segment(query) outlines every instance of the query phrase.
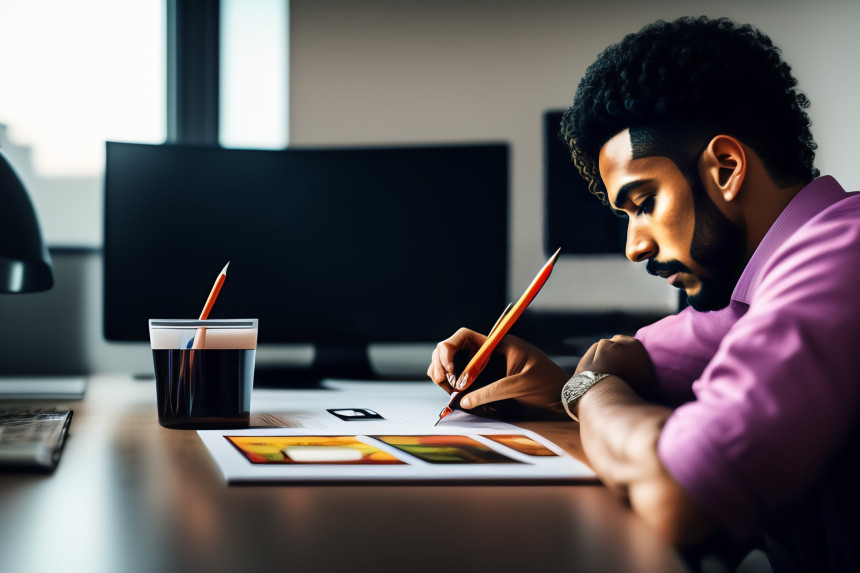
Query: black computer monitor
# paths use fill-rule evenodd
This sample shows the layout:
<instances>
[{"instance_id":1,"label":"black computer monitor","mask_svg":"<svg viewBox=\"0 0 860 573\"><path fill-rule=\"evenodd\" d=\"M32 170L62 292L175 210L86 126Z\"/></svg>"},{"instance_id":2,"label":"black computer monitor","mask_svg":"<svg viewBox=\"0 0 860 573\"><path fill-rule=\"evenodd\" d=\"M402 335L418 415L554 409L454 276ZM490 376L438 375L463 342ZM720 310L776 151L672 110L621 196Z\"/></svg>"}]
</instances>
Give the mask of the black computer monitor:
<instances>
[{"instance_id":1,"label":"black computer monitor","mask_svg":"<svg viewBox=\"0 0 860 573\"><path fill-rule=\"evenodd\" d=\"M163 144L106 143L104 267L104 336L111 341L148 341L148 318L196 318L221 268L230 261L227 278L210 318L260 318L258 344L311 343L317 347L317 362L308 377L369 375L366 348L370 343L431 342L446 338L462 325L487 332L507 303L508 215L508 148L504 144L256 150ZM288 386L295 377L280 372L281 382Z\"/></svg>"},{"instance_id":2,"label":"black computer monitor","mask_svg":"<svg viewBox=\"0 0 860 573\"><path fill-rule=\"evenodd\" d=\"M545 215L544 222L544 249L548 256L560 247L563 256L576 255L603 255L608 254L623 255L626 241L626 219L615 216L612 211L588 190L587 183L579 174L571 158L569 147L559 138L559 130L563 112L558 109L543 113Z\"/></svg>"}]
</instances>

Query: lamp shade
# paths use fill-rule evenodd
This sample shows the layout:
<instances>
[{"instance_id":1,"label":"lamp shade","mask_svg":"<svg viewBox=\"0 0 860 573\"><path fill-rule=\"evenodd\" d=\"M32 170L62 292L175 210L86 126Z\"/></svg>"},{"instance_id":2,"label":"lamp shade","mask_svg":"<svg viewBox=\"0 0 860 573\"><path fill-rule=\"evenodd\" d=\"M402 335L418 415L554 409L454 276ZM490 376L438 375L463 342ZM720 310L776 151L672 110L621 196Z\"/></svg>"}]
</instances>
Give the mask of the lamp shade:
<instances>
[{"instance_id":1,"label":"lamp shade","mask_svg":"<svg viewBox=\"0 0 860 573\"><path fill-rule=\"evenodd\" d=\"M0 293L23 293L43 291L53 287L54 281L50 257L47 246L43 243L35 210L23 184L6 157L0 149Z\"/></svg>"}]
</instances>

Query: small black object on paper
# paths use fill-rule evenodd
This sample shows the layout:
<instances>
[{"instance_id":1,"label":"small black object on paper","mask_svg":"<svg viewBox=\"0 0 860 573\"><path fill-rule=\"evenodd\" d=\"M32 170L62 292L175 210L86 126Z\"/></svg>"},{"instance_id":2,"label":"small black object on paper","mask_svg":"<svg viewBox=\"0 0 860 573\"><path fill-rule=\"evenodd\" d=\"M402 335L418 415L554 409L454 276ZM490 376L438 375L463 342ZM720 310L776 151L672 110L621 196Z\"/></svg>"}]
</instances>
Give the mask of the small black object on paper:
<instances>
[{"instance_id":1,"label":"small black object on paper","mask_svg":"<svg viewBox=\"0 0 860 573\"><path fill-rule=\"evenodd\" d=\"M345 421L379 420L385 419L381 415L372 410L364 408L341 408L339 409L327 409L328 412Z\"/></svg>"}]
</instances>

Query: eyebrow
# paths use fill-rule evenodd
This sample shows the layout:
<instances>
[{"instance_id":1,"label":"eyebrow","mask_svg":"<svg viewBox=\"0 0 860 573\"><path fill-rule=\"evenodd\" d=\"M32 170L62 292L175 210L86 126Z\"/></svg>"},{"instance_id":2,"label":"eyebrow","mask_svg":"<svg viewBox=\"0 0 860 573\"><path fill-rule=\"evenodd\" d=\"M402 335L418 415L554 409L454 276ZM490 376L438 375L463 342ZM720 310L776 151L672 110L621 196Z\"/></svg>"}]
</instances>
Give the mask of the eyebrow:
<instances>
[{"instance_id":1,"label":"eyebrow","mask_svg":"<svg viewBox=\"0 0 860 573\"><path fill-rule=\"evenodd\" d=\"M637 188L640 186L651 182L651 179L644 179L630 182L622 186L619 190L613 203L614 207L619 210L623 210L623 206L628 200L629 195Z\"/></svg>"}]
</instances>

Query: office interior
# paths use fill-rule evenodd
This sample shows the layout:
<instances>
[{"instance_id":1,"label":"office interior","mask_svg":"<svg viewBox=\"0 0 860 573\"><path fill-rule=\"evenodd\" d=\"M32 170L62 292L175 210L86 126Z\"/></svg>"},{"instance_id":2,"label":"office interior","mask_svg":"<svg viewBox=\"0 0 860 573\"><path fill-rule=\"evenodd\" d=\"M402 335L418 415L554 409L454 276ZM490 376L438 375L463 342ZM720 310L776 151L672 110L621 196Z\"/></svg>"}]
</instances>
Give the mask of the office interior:
<instances>
[{"instance_id":1,"label":"office interior","mask_svg":"<svg viewBox=\"0 0 860 573\"><path fill-rule=\"evenodd\" d=\"M812 106L813 133L820 147L816 162L823 173L835 175L849 190L860 186L860 172L850 154L860 123L860 112L852 101L860 86L860 75L852 73L851 55L860 49L856 28L860 9L853 1L813 3L799 1L733 2L715 6L702 2L591 2L548 0L527 3L480 0L424 3L375 0L369 2L285 0L273 3L285 18L282 61L287 63L284 113L278 120L288 146L414 145L448 143L504 142L510 146L510 223L508 293L513 299L523 290L546 257L543 241L544 201L543 113L567 107L584 70L602 48L652 20L692 14L724 15L760 26L782 48ZM81 176L43 177L35 169L27 139L16 139L16 118L0 108L0 144L24 180L33 199L55 265L56 287L44 293L0 297L0 371L4 375L58 375L109 372L151 373L151 359L146 343L107 342L102 334L102 172ZM626 312L658 315L673 312L678 301L675 291L620 255L562 256L551 280L533 304L533 310L564 314ZM432 340L426 345L375 349L384 359L408 355L411 362L426 362ZM286 346L261 350L258 360L307 359L307 346ZM164 14L183 2L164 2ZM169 84L164 115L170 110ZM15 26L14 20L3 18L4 26ZM49 55L63 48L46 46ZM221 15L229 14L224 0ZM73 34L59 40L76 41Z\"/></svg>"},{"instance_id":2,"label":"office interior","mask_svg":"<svg viewBox=\"0 0 860 573\"><path fill-rule=\"evenodd\" d=\"M584 70L604 47L651 21L687 15L726 16L761 27L780 47L811 104L812 132L820 147L815 161L822 174L834 175L847 190L860 189L860 171L853 153L860 128L860 108L854 103L860 86L854 55L860 52L860 4L852 0L691 1L438 0L433 2L324 0L142 0L128 5L150 4L164 81L151 95L158 100L161 141L176 142L178 97L166 47L176 29L168 14L180 8L211 14L205 6L219 4L222 19L239 10L262 27L275 13L280 39L269 44L243 46L246 87L279 93L279 106L265 107L256 118L274 137L241 140L237 147L389 146L503 142L509 146L509 187L508 298L516 299L546 259L544 113L568 106ZM79 115L71 92L96 101L104 94L87 93L86 82L97 74L124 83L134 70L122 70L122 53L91 68L85 58L69 62L63 81L35 95L23 87L46 59L60 59L70 46L87 42L78 21L101 17L104 29L129 25L113 21L114 2L0 1L0 53L13 73L0 91L0 146L23 180L34 203L53 262L56 286L48 292L0 296L0 377L137 375L139 387L151 383L152 358L148 343L107 341L103 332L103 167L44 174L35 143L15 111L28 100L44 116L39 127L51 132L51 113ZM206 545L208 510L212 499L230 510L216 522L275 523L261 487L228 492L193 436L174 434L133 450L135 426L119 431L116 450L132 459L137 474L115 463L112 496L81 497L92 522L128 507L130 518L115 523L179 523L165 533L145 525L126 525L127 545L89 547L73 535L59 536L60 555L92 557L91 563L116 563L123 547L139 557L172 546L159 537L175 535L203 560L217 544ZM575 559L577 551L614 539L618 562L656 553L657 541L621 511L609 493L568 487L524 494L502 488L485 521L466 519L466 525L506 524L515 514L536 538L504 571L528 560L538 566L548 554ZM577 323L601 315L661 316L677 310L677 292L619 254L563 255L531 310L553 316L551 334L565 336L565 323L582 338L601 336L618 321ZM371 490L381 506L359 502L350 488L283 488L278 503L308 521L289 531L304 544L321 526L312 514L322 507L335 525L344 506L348 515L374 511L393 522L401 518L400 507L410 503L420 515L434 516L442 497L425 489L395 488ZM208 110L203 127L185 124L183 138L223 141L228 88L220 85L220 103L209 79L209 90L196 93L192 111ZM373 348L373 359L409 376L424 372L435 340L421 343L385 344ZM310 360L314 350L303 344L260 347L257 364ZM188 499L183 515L164 505L147 518L148 487L157 492L162 474L169 476L174 498ZM12 30L39 26L49 20L66 21L63 34L22 48ZM264 539L277 554L280 532L236 525L237 539L221 539L230 549ZM277 90L268 83L270 72L252 65L254 51L279 51L273 60L284 72ZM489 499L488 493L449 488L443 494L456 508ZM77 134L63 143L70 150L85 138L88 123L101 125L111 120L88 111L75 126ZM410 525L416 536L437 537L450 523L446 517ZM210 570L241 569L247 556L238 547L230 561L215 550ZM95 456L86 455L62 460L82 476ZM567 554L539 530L540 523L561 536L576 532L563 540ZM120 46L104 41L92 48L100 53L117 52ZM17 526L9 521L3 539L18 543ZM76 507L65 490L54 501ZM110 410L114 396L89 408ZM212 132L212 113L219 119L222 133ZM319 557L315 548L301 555L308 562ZM150 467L138 459L173 462ZM102 485L96 480L82 490L88 494ZM119 134L104 139L137 141ZM477 557L464 556L467 566Z\"/></svg>"}]
</instances>

